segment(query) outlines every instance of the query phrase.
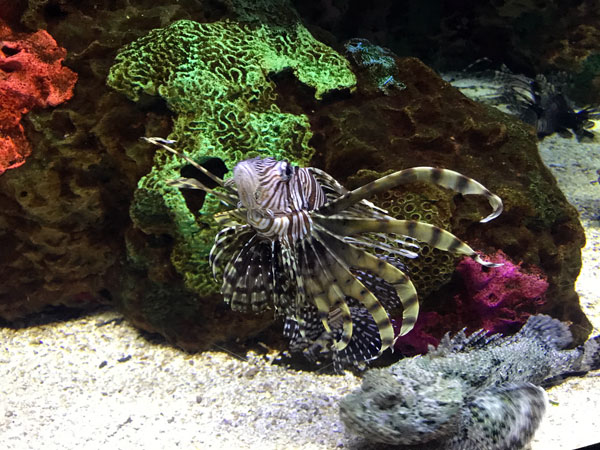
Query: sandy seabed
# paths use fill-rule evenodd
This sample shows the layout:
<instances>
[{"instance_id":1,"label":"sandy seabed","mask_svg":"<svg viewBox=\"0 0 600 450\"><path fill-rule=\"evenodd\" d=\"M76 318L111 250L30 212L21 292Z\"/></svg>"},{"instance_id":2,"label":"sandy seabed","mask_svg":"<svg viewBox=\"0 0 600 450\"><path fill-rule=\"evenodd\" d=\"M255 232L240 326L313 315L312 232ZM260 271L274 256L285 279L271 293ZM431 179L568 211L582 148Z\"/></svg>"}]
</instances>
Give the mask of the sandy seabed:
<instances>
[{"instance_id":1,"label":"sandy seabed","mask_svg":"<svg viewBox=\"0 0 600 450\"><path fill-rule=\"evenodd\" d=\"M248 354L245 361L219 351L191 355L165 344L149 341L114 311L105 310L72 320L30 325L23 328L0 328L0 448L8 450L35 449L249 449L293 449L376 448L347 433L338 417L338 400L360 385L360 379L349 373L337 376L298 371L271 364L275 355ZM589 183L599 177L595 170L600 169L600 143L582 144L573 139L549 137L540 144L540 152L569 200L579 211L588 238L583 253L583 267L576 286L583 309L594 326L594 335L600 330L600 306L598 299L600 260L600 186ZM531 445L532 450L572 449L600 442L600 373L596 371L581 378L575 378L549 390L550 407Z\"/></svg>"}]
</instances>

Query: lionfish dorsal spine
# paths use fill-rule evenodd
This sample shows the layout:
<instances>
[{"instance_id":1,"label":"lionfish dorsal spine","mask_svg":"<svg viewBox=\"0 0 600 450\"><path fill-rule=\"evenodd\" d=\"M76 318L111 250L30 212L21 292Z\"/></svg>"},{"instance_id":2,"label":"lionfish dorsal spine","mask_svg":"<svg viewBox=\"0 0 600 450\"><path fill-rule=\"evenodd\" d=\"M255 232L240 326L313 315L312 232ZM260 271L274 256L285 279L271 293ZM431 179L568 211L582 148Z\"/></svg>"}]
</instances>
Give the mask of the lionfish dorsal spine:
<instances>
[{"instance_id":1,"label":"lionfish dorsal spine","mask_svg":"<svg viewBox=\"0 0 600 450\"><path fill-rule=\"evenodd\" d=\"M225 189L224 193L208 187L195 178L190 178L180 177L172 180L168 180L166 184L171 187L190 189L202 190L215 196L228 205L233 207L238 201L237 192L231 184L227 183L183 153L167 145L172 144L176 142L158 137L142 137L141 139L147 142L160 147L169 152L183 159L206 176L218 186Z\"/></svg>"}]
</instances>

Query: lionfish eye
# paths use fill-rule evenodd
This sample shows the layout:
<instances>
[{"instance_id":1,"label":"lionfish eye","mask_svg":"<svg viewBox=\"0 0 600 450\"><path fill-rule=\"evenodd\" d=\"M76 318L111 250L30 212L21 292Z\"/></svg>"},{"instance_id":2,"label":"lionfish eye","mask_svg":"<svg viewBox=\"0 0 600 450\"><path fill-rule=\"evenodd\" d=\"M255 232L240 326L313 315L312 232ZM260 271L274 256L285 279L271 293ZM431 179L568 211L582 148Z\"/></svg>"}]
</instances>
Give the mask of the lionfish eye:
<instances>
[{"instance_id":1,"label":"lionfish eye","mask_svg":"<svg viewBox=\"0 0 600 450\"><path fill-rule=\"evenodd\" d=\"M294 170L293 166L286 161L283 161L283 166L281 170L280 175L283 181L288 181L292 176L294 172Z\"/></svg>"}]
</instances>

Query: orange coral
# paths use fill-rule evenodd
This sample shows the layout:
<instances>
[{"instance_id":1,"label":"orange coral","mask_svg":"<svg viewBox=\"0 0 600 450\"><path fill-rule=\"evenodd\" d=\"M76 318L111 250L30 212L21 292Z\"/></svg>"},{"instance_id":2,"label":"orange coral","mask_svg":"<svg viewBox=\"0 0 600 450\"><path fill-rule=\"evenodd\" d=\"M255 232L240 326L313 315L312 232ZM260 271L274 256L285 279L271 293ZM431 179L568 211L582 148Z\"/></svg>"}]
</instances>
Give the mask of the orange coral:
<instances>
[{"instance_id":1,"label":"orange coral","mask_svg":"<svg viewBox=\"0 0 600 450\"><path fill-rule=\"evenodd\" d=\"M0 19L0 174L7 170L22 165L31 152L31 147L25 136L24 129L21 123L21 117L32 109L58 105L71 98L78 75L62 65L67 50L58 46L56 42L46 31L40 30L33 34L23 33L15 33Z\"/></svg>"}]
</instances>

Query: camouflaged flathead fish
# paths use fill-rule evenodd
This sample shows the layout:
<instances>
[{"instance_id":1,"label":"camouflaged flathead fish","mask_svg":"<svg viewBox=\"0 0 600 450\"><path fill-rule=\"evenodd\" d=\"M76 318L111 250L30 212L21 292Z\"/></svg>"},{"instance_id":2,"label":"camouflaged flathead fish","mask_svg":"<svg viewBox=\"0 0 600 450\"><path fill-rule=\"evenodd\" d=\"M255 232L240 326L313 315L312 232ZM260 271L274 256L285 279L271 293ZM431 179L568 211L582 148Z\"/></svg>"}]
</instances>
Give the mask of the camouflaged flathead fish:
<instances>
[{"instance_id":1,"label":"camouflaged flathead fish","mask_svg":"<svg viewBox=\"0 0 600 450\"><path fill-rule=\"evenodd\" d=\"M398 449L493 450L513 450L522 448L530 441L541 420L547 405L546 393L541 386L553 384L559 379L573 373L579 374L600 368L600 335L588 341L583 345L571 350L564 350L573 340L566 324L544 315L531 316L518 333L510 337L489 336L482 330L466 338L464 331L451 338L447 334L436 349L431 348L427 355L403 359L390 367L366 371L361 388L342 399L339 413L347 429L371 441L396 445Z\"/></svg>"}]
</instances>

